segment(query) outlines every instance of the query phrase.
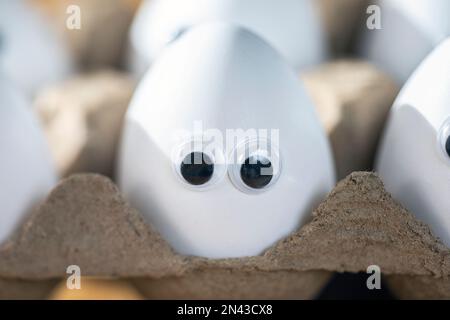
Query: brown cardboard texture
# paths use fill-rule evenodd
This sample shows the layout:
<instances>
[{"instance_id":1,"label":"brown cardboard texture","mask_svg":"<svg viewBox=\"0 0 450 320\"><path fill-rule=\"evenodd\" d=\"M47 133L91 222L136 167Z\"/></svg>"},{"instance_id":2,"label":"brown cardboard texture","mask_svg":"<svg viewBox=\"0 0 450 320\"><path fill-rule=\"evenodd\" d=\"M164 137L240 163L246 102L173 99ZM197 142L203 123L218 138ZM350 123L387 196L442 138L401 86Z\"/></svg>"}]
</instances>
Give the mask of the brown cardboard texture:
<instances>
[{"instance_id":1,"label":"brown cardboard texture","mask_svg":"<svg viewBox=\"0 0 450 320\"><path fill-rule=\"evenodd\" d=\"M99 175L75 175L61 182L0 250L0 298L11 298L11 289L17 297L45 297L55 280L67 277L66 268L70 265L79 265L84 276L128 278L149 298L312 298L317 294L332 272L363 272L371 265L379 265L384 276L391 278L395 289L402 297L450 298L450 250L436 239L428 228L395 202L385 190L379 178L371 173L354 173L338 184L332 193L314 212L312 221L259 256L241 259L213 260L177 255L151 226L122 197L118 189L109 179Z\"/></svg>"}]
</instances>

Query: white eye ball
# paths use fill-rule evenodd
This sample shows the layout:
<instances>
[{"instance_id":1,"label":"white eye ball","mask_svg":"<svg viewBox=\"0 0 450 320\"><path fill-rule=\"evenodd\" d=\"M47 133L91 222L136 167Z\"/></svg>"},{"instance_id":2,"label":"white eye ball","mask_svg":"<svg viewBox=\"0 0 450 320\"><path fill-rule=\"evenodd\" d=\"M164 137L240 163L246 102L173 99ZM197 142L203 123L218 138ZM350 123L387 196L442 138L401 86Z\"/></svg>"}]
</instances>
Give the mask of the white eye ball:
<instances>
[{"instance_id":1,"label":"white eye ball","mask_svg":"<svg viewBox=\"0 0 450 320\"><path fill-rule=\"evenodd\" d=\"M439 146L444 156L444 157L447 161L450 160L450 118L444 122L439 132L438 143L439 141Z\"/></svg>"},{"instance_id":2,"label":"white eye ball","mask_svg":"<svg viewBox=\"0 0 450 320\"><path fill-rule=\"evenodd\" d=\"M196 142L193 141L186 143L175 149L172 162L174 170L182 183L188 187L199 191L208 189L217 184L222 179L226 172L225 158L221 149L217 148L211 148L210 146L206 146L201 142Z\"/></svg>"},{"instance_id":3,"label":"white eye ball","mask_svg":"<svg viewBox=\"0 0 450 320\"><path fill-rule=\"evenodd\" d=\"M260 193L269 190L276 182L280 176L281 164L278 149L267 140L253 140L237 146L231 156L229 168L229 176L235 186L242 191L248 193Z\"/></svg>"}]
</instances>

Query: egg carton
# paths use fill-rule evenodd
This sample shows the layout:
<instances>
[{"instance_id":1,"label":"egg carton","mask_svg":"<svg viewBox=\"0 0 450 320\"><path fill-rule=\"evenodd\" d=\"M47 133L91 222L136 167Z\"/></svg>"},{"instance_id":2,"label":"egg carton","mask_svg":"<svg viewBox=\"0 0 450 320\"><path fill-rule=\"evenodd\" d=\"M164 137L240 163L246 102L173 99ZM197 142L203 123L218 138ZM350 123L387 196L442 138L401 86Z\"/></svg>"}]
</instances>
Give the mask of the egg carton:
<instances>
[{"instance_id":1,"label":"egg carton","mask_svg":"<svg viewBox=\"0 0 450 320\"><path fill-rule=\"evenodd\" d=\"M106 177L95 174L74 175L60 182L47 198L0 249L0 298L45 298L60 280L67 278L66 269L71 265L79 266L83 276L128 279L148 298L221 299L307 299L315 297L334 272L365 272L368 266L377 265L390 286L400 298L450 298L450 250L431 234L430 229L397 204L384 189L382 182L374 173L360 172L352 174L338 184L325 201L314 211L312 221L269 249L263 255L247 258L216 260L183 256L175 253L141 214L127 203L114 183Z\"/></svg>"},{"instance_id":2,"label":"egg carton","mask_svg":"<svg viewBox=\"0 0 450 320\"><path fill-rule=\"evenodd\" d=\"M134 83L119 73L103 73L81 76L39 95L37 107L61 175L66 177L28 218L11 238L0 247L0 298L45 298L60 280L67 277L66 270L69 265L79 265L83 276L129 279L147 298L313 298L335 272L365 272L369 265L376 265L399 298L450 298L448 248L432 235L428 227L415 219L387 194L380 179L370 172L352 172L362 170L371 170L379 136L383 128L387 113L399 90L393 82L367 63L347 60L328 63L304 74L302 78L313 99L332 146L339 179L346 177L314 212L312 221L259 256L243 259L211 260L182 256L176 253L123 197L110 179L96 174L71 175L83 171L102 173L113 177L116 149L123 116L134 88ZM121 65L123 46L132 17L130 9L123 14L124 4L117 0L104 11L105 1L98 1L87 10L98 13L90 17L82 32L70 33L72 48L79 64L87 68ZM318 4L332 52L336 55L348 55L351 47L355 50L355 40L364 23L368 0L318 0ZM105 29L111 20L117 21L115 33ZM65 127L64 120L77 118L77 122ZM76 2L84 8L93 2L81 0ZM54 19L64 18L59 10L54 10ZM69 143L75 136L80 141Z\"/></svg>"},{"instance_id":3,"label":"egg carton","mask_svg":"<svg viewBox=\"0 0 450 320\"><path fill-rule=\"evenodd\" d=\"M4 243L0 250L0 298L45 298L61 280L67 278L66 270L69 265L79 265L83 276L127 279L148 298L314 298L335 272L365 272L368 266L377 265L393 290L400 298L450 298L448 249L432 236L429 229L396 204L384 190L380 179L372 173L354 173L341 182L315 212L312 221L259 256L245 259L211 260L182 256L175 253L150 225L124 199L110 178L96 174L72 175L77 172L100 172L113 177L114 162L123 115L134 88L134 83L125 73L101 72L77 77L41 93L36 100L36 107L43 123L61 175L65 177L41 206L34 211L10 240ZM386 116L399 89L389 78L367 63L355 60L337 60L305 73L302 78L317 107L318 113L330 139L335 156L338 175L344 177L353 171L370 169ZM66 131L67 113L79 112L77 125ZM81 143L68 143L79 136L86 137ZM106 112L110 117L99 117Z\"/></svg>"}]
</instances>

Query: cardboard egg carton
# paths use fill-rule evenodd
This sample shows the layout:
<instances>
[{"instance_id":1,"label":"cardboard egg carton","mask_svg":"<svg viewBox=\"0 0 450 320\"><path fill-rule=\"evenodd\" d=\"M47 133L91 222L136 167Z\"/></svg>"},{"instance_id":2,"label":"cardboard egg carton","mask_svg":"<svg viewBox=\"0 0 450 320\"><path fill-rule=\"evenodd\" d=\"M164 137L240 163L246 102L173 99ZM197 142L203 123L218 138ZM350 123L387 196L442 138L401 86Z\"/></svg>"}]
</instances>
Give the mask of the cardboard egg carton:
<instances>
[{"instance_id":1,"label":"cardboard egg carton","mask_svg":"<svg viewBox=\"0 0 450 320\"><path fill-rule=\"evenodd\" d=\"M374 173L354 173L338 184L325 201L314 211L312 221L269 249L261 256L238 259L213 260L177 255L144 218L126 202L115 185L106 177L94 174L74 175L62 181L24 223L9 241L0 248L0 298L45 298L58 281L67 277L66 270L69 265L79 265L83 276L129 279L147 298L175 298L278 299L307 299L315 296L334 272L361 272L371 265L377 265L396 293L402 298L450 298L450 250L432 235L430 229L397 204L384 189L381 181Z\"/></svg>"},{"instance_id":2,"label":"cardboard egg carton","mask_svg":"<svg viewBox=\"0 0 450 320\"><path fill-rule=\"evenodd\" d=\"M335 156L338 173L342 177L355 170L338 185L314 212L312 220L296 232L274 245L262 255L243 259L213 260L182 256L175 253L138 211L130 206L110 178L96 174L77 174L77 172L100 172L113 177L113 164L123 117L135 84L127 75L115 72L102 72L80 76L42 92L35 102L61 174L66 177L30 215L11 238L0 246L0 298L45 298L60 281L67 278L67 266L78 265L83 276L102 278L118 278L129 281L147 298L304 298L314 298L334 272L365 272L368 266L377 265L393 291L401 298L450 298L450 250L432 235L432 231L395 202L383 187L382 181L373 173L356 171L371 169L380 133L398 89L389 78L365 62L344 60L331 62L304 74L302 78L317 107L320 118L329 135ZM73 126L68 131L68 120ZM75 124L69 119L78 119Z\"/></svg>"}]
</instances>

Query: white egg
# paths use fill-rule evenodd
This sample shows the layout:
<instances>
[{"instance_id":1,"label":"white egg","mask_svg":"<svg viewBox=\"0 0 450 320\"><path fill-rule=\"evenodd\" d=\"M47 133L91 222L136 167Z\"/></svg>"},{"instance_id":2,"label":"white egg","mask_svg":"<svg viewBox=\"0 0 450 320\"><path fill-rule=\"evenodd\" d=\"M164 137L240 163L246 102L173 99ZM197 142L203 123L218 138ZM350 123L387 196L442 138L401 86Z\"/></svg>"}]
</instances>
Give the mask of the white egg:
<instances>
[{"instance_id":1,"label":"white egg","mask_svg":"<svg viewBox=\"0 0 450 320\"><path fill-rule=\"evenodd\" d=\"M0 3L0 70L23 91L32 97L42 87L65 78L73 70L73 63L67 49L52 28L46 22L44 17L39 14L33 7L21 0L8 1L2 0Z\"/></svg>"},{"instance_id":2,"label":"white egg","mask_svg":"<svg viewBox=\"0 0 450 320\"><path fill-rule=\"evenodd\" d=\"M365 57L374 62L385 71L392 75L399 83L403 84L422 61L434 48L450 34L450 0L379 0L375 2L381 9L381 30L368 30L364 33L359 52Z\"/></svg>"},{"instance_id":3,"label":"white egg","mask_svg":"<svg viewBox=\"0 0 450 320\"><path fill-rule=\"evenodd\" d=\"M310 215L313 209L327 194L335 184L334 166L329 145L311 102L293 70L275 50L259 37L243 28L223 23L211 23L191 28L181 39L165 50L141 82L128 110L122 143L118 176L121 188L131 204L143 213L175 250L183 254L215 258L225 258L257 255L298 228ZM191 154L202 155L197 162L190 164L186 162Z\"/></svg>"},{"instance_id":4,"label":"white egg","mask_svg":"<svg viewBox=\"0 0 450 320\"><path fill-rule=\"evenodd\" d=\"M430 225L432 230L450 247L450 216L449 212L450 204L450 37L434 50L419 67L406 84L395 103L391 112L390 118L379 153L377 164L377 169L383 179L387 189L396 199L419 218Z\"/></svg>"},{"instance_id":5,"label":"white egg","mask_svg":"<svg viewBox=\"0 0 450 320\"><path fill-rule=\"evenodd\" d=\"M6 240L35 205L44 198L57 181L49 150L40 127L36 118L24 97L10 85L8 80L1 78L0 83L0 197L1 201L0 226L0 243Z\"/></svg>"},{"instance_id":6,"label":"white egg","mask_svg":"<svg viewBox=\"0 0 450 320\"><path fill-rule=\"evenodd\" d=\"M312 0L243 0L145 0L142 5L132 26L130 37L130 68L138 74L145 72L163 48L192 26L206 22L219 21L233 23L245 27L262 37L281 53L290 64L296 68L306 67L320 63L326 58L326 46L319 16Z\"/></svg>"}]
</instances>

